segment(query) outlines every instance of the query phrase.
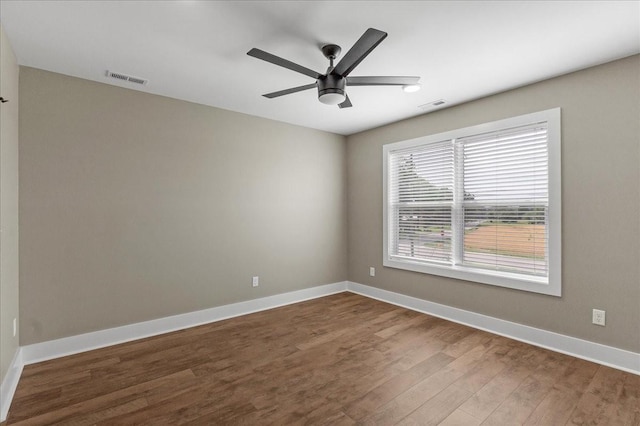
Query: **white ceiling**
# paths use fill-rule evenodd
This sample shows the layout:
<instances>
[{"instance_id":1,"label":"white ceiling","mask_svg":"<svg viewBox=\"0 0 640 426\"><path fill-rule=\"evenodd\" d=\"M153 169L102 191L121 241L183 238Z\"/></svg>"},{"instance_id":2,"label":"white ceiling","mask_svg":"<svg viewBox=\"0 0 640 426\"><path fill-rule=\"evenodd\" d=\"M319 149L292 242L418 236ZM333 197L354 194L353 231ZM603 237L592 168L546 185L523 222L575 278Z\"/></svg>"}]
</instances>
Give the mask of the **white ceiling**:
<instances>
[{"instance_id":1,"label":"white ceiling","mask_svg":"<svg viewBox=\"0 0 640 426\"><path fill-rule=\"evenodd\" d=\"M640 52L640 2L636 1L332 1L52 1L25 1L0 0L0 19L21 65L37 68L341 134L350 134L424 113L418 106L444 98L449 106L627 56ZM253 46L324 73L328 65L318 46L333 42L343 47L343 55L369 26L387 32L388 36L350 75L420 75L423 89L416 93L405 93L397 87L348 87L353 108L341 109L319 103L314 89L274 99L265 99L261 94L314 82L308 77L245 55ZM147 87L105 78L106 69L149 79Z\"/></svg>"}]
</instances>

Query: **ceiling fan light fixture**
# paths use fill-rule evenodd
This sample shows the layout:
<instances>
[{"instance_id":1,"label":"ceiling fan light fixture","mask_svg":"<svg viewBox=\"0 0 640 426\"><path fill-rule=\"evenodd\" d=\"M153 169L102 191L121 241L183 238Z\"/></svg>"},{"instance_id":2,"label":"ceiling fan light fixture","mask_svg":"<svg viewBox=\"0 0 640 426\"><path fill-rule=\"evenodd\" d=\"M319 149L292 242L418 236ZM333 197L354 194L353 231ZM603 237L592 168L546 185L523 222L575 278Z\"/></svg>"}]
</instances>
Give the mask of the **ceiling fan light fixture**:
<instances>
[{"instance_id":1,"label":"ceiling fan light fixture","mask_svg":"<svg viewBox=\"0 0 640 426\"><path fill-rule=\"evenodd\" d=\"M329 105L337 105L345 101L346 97L343 91L336 91L335 92L331 91L331 92L327 91L319 95L319 100L323 103Z\"/></svg>"},{"instance_id":2,"label":"ceiling fan light fixture","mask_svg":"<svg viewBox=\"0 0 640 426\"><path fill-rule=\"evenodd\" d=\"M419 91L421 89L421 85L419 84L407 84L409 85L404 85L402 86L402 90L407 93L411 93Z\"/></svg>"},{"instance_id":3,"label":"ceiling fan light fixture","mask_svg":"<svg viewBox=\"0 0 640 426\"><path fill-rule=\"evenodd\" d=\"M346 84L346 79L341 76L336 76L330 74L321 77L317 82L318 88L318 98L320 102L329 105L336 105L340 104L346 100L345 88Z\"/></svg>"}]
</instances>

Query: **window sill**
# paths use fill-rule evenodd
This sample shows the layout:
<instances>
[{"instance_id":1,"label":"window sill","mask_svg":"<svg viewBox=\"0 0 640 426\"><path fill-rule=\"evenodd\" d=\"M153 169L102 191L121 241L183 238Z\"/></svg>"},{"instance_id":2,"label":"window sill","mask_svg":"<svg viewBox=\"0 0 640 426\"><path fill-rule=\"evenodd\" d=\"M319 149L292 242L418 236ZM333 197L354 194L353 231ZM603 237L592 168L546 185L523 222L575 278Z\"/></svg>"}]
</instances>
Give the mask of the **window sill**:
<instances>
[{"instance_id":1,"label":"window sill","mask_svg":"<svg viewBox=\"0 0 640 426\"><path fill-rule=\"evenodd\" d=\"M503 287L536 293L560 297L561 295L561 287L559 279L541 277L525 276L518 274L506 272L496 272L459 266L438 265L436 264L419 262L401 258L386 258L382 261L384 266L399 269L464 280L479 283Z\"/></svg>"}]
</instances>

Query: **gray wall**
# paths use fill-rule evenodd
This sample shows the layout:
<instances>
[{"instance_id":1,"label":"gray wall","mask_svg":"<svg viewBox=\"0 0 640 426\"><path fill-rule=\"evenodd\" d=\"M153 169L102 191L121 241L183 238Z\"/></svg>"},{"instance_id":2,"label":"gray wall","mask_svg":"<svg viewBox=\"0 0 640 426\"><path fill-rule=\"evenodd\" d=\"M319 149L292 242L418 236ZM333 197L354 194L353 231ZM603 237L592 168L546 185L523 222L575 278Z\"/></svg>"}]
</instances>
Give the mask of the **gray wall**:
<instances>
[{"instance_id":1,"label":"gray wall","mask_svg":"<svg viewBox=\"0 0 640 426\"><path fill-rule=\"evenodd\" d=\"M19 335L13 336L13 320L18 318L18 296L19 292L18 279L18 131L18 79L19 69L12 49L4 31L0 25L0 95L10 102L0 104L0 226L1 230L0 237L0 384L4 379L18 346Z\"/></svg>"},{"instance_id":2,"label":"gray wall","mask_svg":"<svg viewBox=\"0 0 640 426\"><path fill-rule=\"evenodd\" d=\"M346 225L346 145L345 137L25 67L20 74L20 257L22 345L44 341L112 327L345 280L347 276ZM260 275L260 287L251 288L251 275Z\"/></svg>"},{"instance_id":3,"label":"gray wall","mask_svg":"<svg viewBox=\"0 0 640 426\"><path fill-rule=\"evenodd\" d=\"M347 140L349 253L349 280L511 321L625 349L640 352L640 193L640 57L635 56L581 71L351 136ZM382 145L399 141L546 109L562 107L563 296L559 298L382 267ZM605 309L607 313L607 327L591 325L591 308ZM376 266L376 277L368 277L369 266Z\"/></svg>"}]
</instances>

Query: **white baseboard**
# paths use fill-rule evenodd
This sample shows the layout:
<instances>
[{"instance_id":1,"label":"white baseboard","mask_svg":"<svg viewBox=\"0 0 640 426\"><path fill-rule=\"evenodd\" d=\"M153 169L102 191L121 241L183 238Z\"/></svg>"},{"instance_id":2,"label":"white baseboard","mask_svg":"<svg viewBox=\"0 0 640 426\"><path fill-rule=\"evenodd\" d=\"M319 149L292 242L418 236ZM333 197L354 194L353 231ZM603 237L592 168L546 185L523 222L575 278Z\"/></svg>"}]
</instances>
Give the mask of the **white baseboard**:
<instances>
[{"instance_id":1,"label":"white baseboard","mask_svg":"<svg viewBox=\"0 0 640 426\"><path fill-rule=\"evenodd\" d=\"M290 292L187 313L133 324L39 343L28 345L22 347L22 358L25 365L83 352L174 331L235 317L304 301L346 291L347 285L345 281Z\"/></svg>"},{"instance_id":2,"label":"white baseboard","mask_svg":"<svg viewBox=\"0 0 640 426\"><path fill-rule=\"evenodd\" d=\"M536 328L456 308L397 293L348 281L347 286L348 291L368 297L455 322L544 348L632 373L640 376L640 354Z\"/></svg>"},{"instance_id":3,"label":"white baseboard","mask_svg":"<svg viewBox=\"0 0 640 426\"><path fill-rule=\"evenodd\" d=\"M0 422L4 422L6 420L8 412L24 366L21 348L18 348L14 355L13 359L9 366L7 373L0 386Z\"/></svg>"}]
</instances>

